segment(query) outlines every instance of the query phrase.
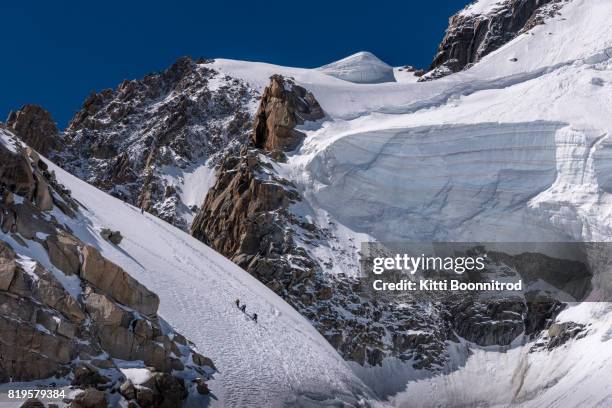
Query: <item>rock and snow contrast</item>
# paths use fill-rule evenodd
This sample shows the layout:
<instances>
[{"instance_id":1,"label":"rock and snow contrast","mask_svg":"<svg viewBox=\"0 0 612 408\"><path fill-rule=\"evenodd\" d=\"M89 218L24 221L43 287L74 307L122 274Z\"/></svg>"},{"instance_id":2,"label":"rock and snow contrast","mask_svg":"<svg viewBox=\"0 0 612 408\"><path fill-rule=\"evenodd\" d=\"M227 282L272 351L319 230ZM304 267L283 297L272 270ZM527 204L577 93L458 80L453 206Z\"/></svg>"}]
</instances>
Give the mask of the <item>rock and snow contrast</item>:
<instances>
[{"instance_id":1,"label":"rock and snow contrast","mask_svg":"<svg viewBox=\"0 0 612 408\"><path fill-rule=\"evenodd\" d=\"M38 156L35 152L15 147L11 133L1 130L2 138L0 146L2 186L16 186L13 193L3 189L3 207L0 255L3 328L0 335L2 381L14 389L27 388L33 381L52 377L57 372L66 374L54 381L64 387L97 385L111 394L91 390L81 397L77 391L71 391L79 407L91 402L105 400L112 406L133 400L142 406L180 406L183 399L188 406L267 406L320 403L358 405L374 397L322 336L301 316L272 292L239 268L192 237L161 220L98 190ZM123 231L120 246L104 240L99 233L106 228ZM237 297L248 306L246 315L239 311L234 302ZM250 315L256 311L259 316L259 324L252 323ZM50 195L41 192L46 179ZM206 358L194 351L195 347L208 353ZM137 282L146 282L146 288Z\"/></svg>"},{"instance_id":2,"label":"rock and snow contrast","mask_svg":"<svg viewBox=\"0 0 612 408\"><path fill-rule=\"evenodd\" d=\"M520 301L470 305L460 300L406 299L384 302L371 298L360 280L359 243L370 241L612 241L612 115L612 3L607 0L478 0L454 16L428 73L418 76L391 67L365 51L314 70L232 60L180 60L167 70L90 96L65 131L58 131L46 111L30 105L11 115L0 133L2 150L24 171L2 170L3 202L2 259L31 289L23 293L10 278L0 289L0 296L35 305L36 316L15 315L17 306L0 309L0 318L26 320L33 336L52 337L57 344L86 343L99 354L67 347L60 378L76 399L89 384L79 383L80 363L108 380L97 396L118 404L151 392L193 406L454 406L597 407L612 404L605 382L612 373L612 311L608 303L566 304ZM145 326L161 338L161 362L149 363L152 353L137 350L122 356L105 341L104 330L125 331L145 344L155 338L139 332ZM115 293L102 282L91 282L86 271L91 250L133 284L135 293ZM60 302L51 304L36 289L48 280L83 317L72 321ZM160 306L141 311L134 294L158 296ZM27 372L19 380L48 380L44 372ZM101 233L120 230L121 242L108 242ZM13 142L14 134L49 160ZM151 385L150 377L166 377L166 388ZM236 298L248 306L245 315L235 307ZM76 331L66 340L67 323ZM129 378L136 391L125 390Z\"/></svg>"}]
</instances>

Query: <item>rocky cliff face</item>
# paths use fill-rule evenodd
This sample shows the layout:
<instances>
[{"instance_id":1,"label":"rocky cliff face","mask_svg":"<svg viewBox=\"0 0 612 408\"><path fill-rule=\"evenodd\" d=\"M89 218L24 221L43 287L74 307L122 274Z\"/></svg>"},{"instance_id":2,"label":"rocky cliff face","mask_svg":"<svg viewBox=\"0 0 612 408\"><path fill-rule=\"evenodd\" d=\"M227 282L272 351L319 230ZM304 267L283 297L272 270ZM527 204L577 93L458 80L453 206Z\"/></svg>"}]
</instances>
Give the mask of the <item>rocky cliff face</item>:
<instances>
[{"instance_id":1,"label":"rocky cliff face","mask_svg":"<svg viewBox=\"0 0 612 408\"><path fill-rule=\"evenodd\" d=\"M186 57L180 59L166 71L149 75L140 80L123 81L116 90L107 89L97 93L92 93L72 120L64 133L65 146L51 155L53 160L75 175L125 201L138 206L183 229L187 229L195 212L182 199L181 183L184 173L203 165L214 167L225 150L237 151L246 140L252 125L251 112L255 110L254 101L258 94L242 81L224 75L208 67L206 59L195 61Z\"/></svg>"},{"instance_id":2,"label":"rocky cliff face","mask_svg":"<svg viewBox=\"0 0 612 408\"><path fill-rule=\"evenodd\" d=\"M26 144L40 153L46 156L51 151L59 147L58 143L59 141L60 133L50 113L40 106L37 105L27 104L17 111L11 112L5 125Z\"/></svg>"},{"instance_id":3,"label":"rocky cliff face","mask_svg":"<svg viewBox=\"0 0 612 408\"><path fill-rule=\"evenodd\" d=\"M213 363L195 351L191 343L174 331L157 316L159 298L120 267L102 256L96 247L80 240L59 220L63 217L79 218L79 204L71 198L70 192L57 182L54 175L34 150L15 142L11 145L0 144L0 382L42 380L52 378L56 384L71 388L72 406L110 406L120 401L151 407L179 407L191 390L208 393L205 382L214 371ZM134 385L122 369L139 362L147 380ZM44 265L22 253L25 248L43 253L49 263ZM7 130L0 129L4 140L16 139ZM194 379L187 383L183 378Z\"/></svg>"},{"instance_id":4,"label":"rocky cliff face","mask_svg":"<svg viewBox=\"0 0 612 408\"><path fill-rule=\"evenodd\" d=\"M567 0L503 0L485 13L471 11L470 6L450 18L446 33L430 66L430 71L423 79L434 79L466 68L477 62L485 56L494 51L537 24L543 24L546 18L556 15L561 6Z\"/></svg>"}]
</instances>

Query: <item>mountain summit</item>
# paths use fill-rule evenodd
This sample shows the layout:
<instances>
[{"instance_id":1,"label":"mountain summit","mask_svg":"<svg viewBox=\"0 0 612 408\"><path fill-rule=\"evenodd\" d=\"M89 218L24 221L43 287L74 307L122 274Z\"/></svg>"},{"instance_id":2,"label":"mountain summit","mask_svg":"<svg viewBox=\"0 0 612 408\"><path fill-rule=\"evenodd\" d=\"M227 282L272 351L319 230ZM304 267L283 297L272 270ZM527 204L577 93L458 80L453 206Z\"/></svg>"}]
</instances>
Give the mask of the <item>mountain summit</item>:
<instances>
[{"instance_id":1,"label":"mountain summit","mask_svg":"<svg viewBox=\"0 0 612 408\"><path fill-rule=\"evenodd\" d=\"M319 70L331 76L350 82L357 83L371 84L389 82L395 82L395 78L393 72L393 68L368 51L361 51L335 62L320 67Z\"/></svg>"}]
</instances>

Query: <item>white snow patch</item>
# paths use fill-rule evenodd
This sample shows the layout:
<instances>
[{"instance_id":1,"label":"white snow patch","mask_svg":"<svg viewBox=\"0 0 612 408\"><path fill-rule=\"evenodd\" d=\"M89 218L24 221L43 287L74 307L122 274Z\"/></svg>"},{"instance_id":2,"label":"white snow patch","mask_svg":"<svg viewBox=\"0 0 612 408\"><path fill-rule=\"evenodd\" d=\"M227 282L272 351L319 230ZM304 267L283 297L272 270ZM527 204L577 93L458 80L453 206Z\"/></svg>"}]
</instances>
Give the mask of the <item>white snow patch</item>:
<instances>
[{"instance_id":1,"label":"white snow patch","mask_svg":"<svg viewBox=\"0 0 612 408\"><path fill-rule=\"evenodd\" d=\"M459 14L466 15L485 15L490 13L494 11L499 8L503 1L499 0L476 0L463 9Z\"/></svg>"},{"instance_id":2,"label":"white snow patch","mask_svg":"<svg viewBox=\"0 0 612 408\"><path fill-rule=\"evenodd\" d=\"M145 368L120 368L121 371L133 384L138 385L142 384L149 380L152 376L151 371Z\"/></svg>"}]
</instances>

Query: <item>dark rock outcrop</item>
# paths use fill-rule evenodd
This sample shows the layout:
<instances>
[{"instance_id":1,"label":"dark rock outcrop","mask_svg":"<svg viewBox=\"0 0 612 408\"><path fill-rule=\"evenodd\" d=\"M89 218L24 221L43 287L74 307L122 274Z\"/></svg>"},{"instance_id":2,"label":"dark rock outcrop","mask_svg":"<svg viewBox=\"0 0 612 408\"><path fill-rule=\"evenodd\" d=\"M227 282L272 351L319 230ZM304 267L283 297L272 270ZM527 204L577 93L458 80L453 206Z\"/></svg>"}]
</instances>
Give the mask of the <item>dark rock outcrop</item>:
<instances>
[{"instance_id":1,"label":"dark rock outcrop","mask_svg":"<svg viewBox=\"0 0 612 408\"><path fill-rule=\"evenodd\" d=\"M26 144L40 153L47 156L51 150L57 147L59 136L59 131L50 113L39 105L27 104L17 111L12 111L7 119L6 126Z\"/></svg>"},{"instance_id":2,"label":"dark rock outcrop","mask_svg":"<svg viewBox=\"0 0 612 408\"><path fill-rule=\"evenodd\" d=\"M429 68L430 72L423 79L433 79L459 71L477 62L485 56L499 48L513 39L518 35L538 24L542 24L547 16L554 16L565 0L505 0L486 14L477 14L466 12L460 12L450 18L446 33Z\"/></svg>"},{"instance_id":3,"label":"dark rock outcrop","mask_svg":"<svg viewBox=\"0 0 612 408\"><path fill-rule=\"evenodd\" d=\"M266 269L263 259L270 259L287 251L292 244L286 241L282 219L287 216L286 208L293 202L297 202L300 198L296 190L284 180L275 177L271 167L260 160L257 151L245 149L240 157L232 157L223 162L219 170L219 178L208 194L202 208L194 220L191 230L193 236L207 243L243 267L253 266L263 263L255 269Z\"/></svg>"},{"instance_id":4,"label":"dark rock outcrop","mask_svg":"<svg viewBox=\"0 0 612 408\"><path fill-rule=\"evenodd\" d=\"M291 80L278 75L272 75L270 83L263 93L258 110L255 116L254 129L252 136L252 141L255 147L270 151L290 151L295 149L302 141L305 135L294 128L298 125L302 125L306 121L312 121L322 119L325 114L313 94Z\"/></svg>"},{"instance_id":5,"label":"dark rock outcrop","mask_svg":"<svg viewBox=\"0 0 612 408\"><path fill-rule=\"evenodd\" d=\"M457 303L448 302L450 315L452 316L453 327L458 335L481 346L502 345L508 345L524 331L523 316L526 308L522 299L496 299L489 301L479 301L468 297Z\"/></svg>"},{"instance_id":6,"label":"dark rock outcrop","mask_svg":"<svg viewBox=\"0 0 612 408\"><path fill-rule=\"evenodd\" d=\"M104 228L100 231L100 235L106 240L110 242L115 245L120 245L123 239L123 237L120 231L113 231L109 229L105 228Z\"/></svg>"}]
</instances>

